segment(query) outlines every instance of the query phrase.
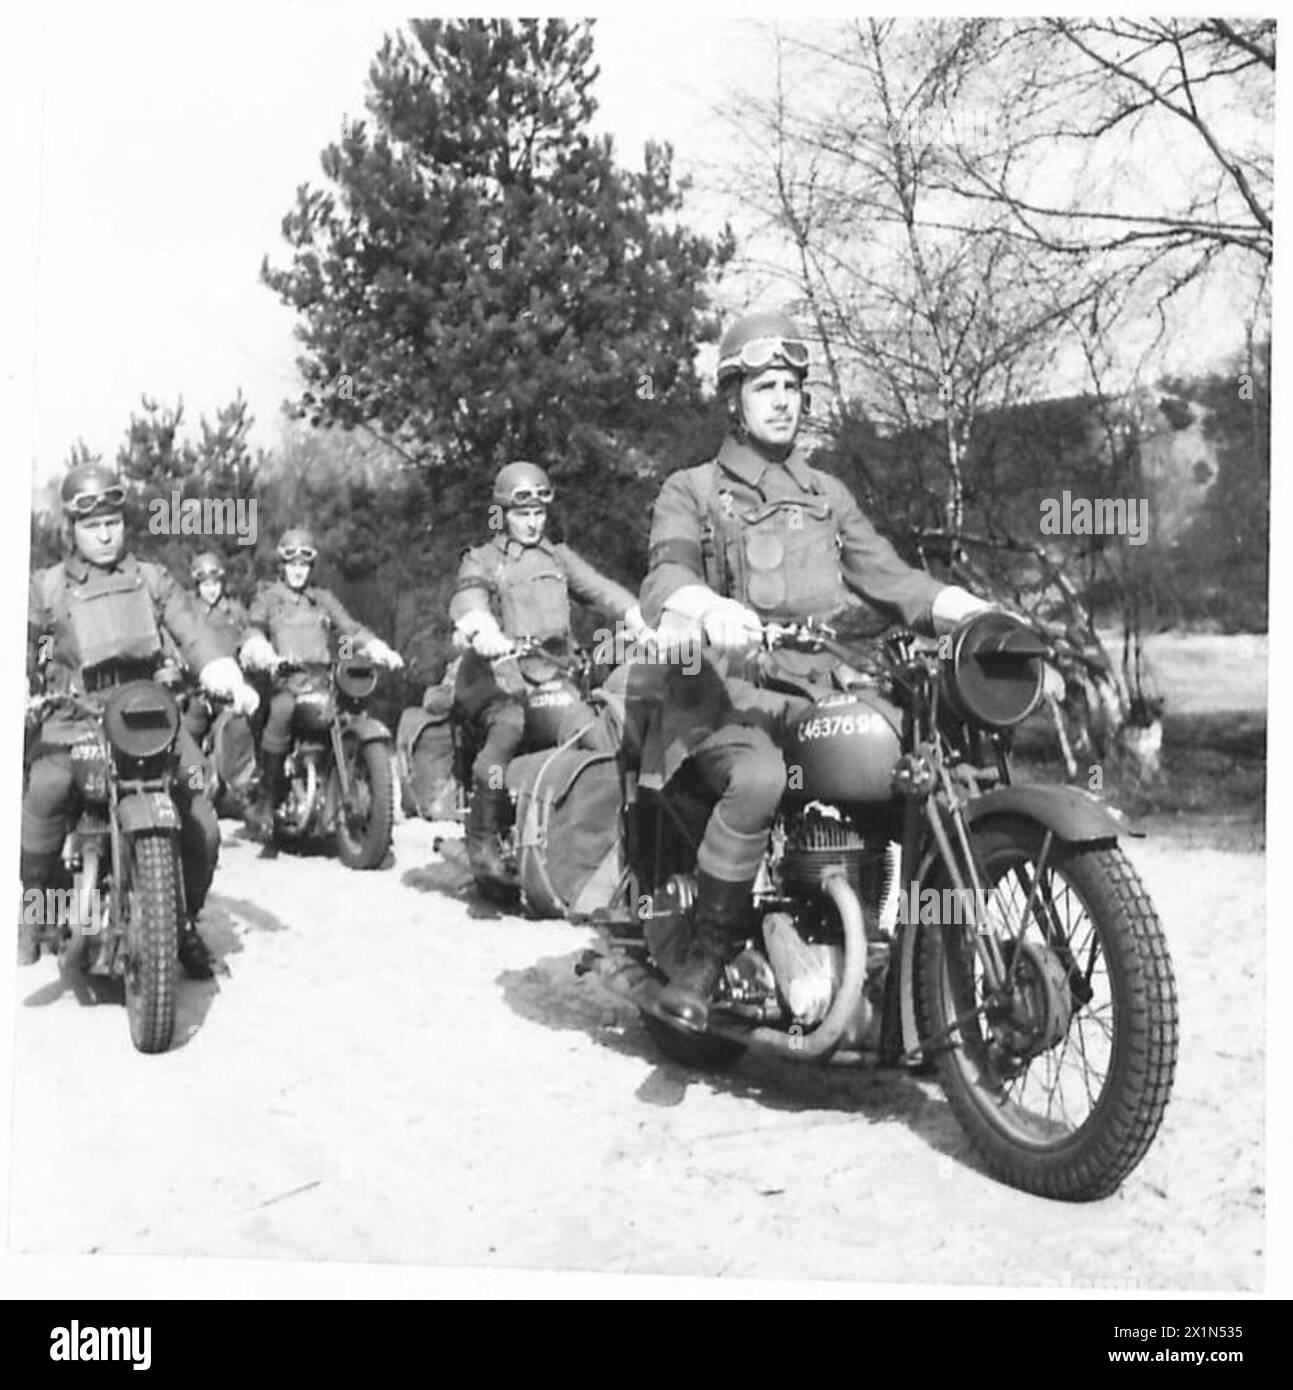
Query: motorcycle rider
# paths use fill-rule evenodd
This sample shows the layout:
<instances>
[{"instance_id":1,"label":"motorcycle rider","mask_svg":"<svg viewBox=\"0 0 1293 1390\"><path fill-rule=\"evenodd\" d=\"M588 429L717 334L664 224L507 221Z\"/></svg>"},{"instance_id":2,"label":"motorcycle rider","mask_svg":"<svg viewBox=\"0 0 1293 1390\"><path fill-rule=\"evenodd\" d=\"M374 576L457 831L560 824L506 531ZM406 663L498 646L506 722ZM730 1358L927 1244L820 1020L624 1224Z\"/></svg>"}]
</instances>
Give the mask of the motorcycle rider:
<instances>
[{"instance_id":1,"label":"motorcycle rider","mask_svg":"<svg viewBox=\"0 0 1293 1390\"><path fill-rule=\"evenodd\" d=\"M331 591L308 583L318 552L311 533L306 528L292 527L283 532L276 549L282 577L258 586L248 613L249 630L241 648L241 659L247 668L272 672L280 661L325 666L332 661L331 634L352 639L373 662L393 668L403 667L403 657L351 616ZM274 809L283 792L285 760L291 747L292 720L298 694L309 682L309 673L300 670L275 679L261 740L261 795L249 821L262 838L271 839Z\"/></svg>"},{"instance_id":2,"label":"motorcycle rider","mask_svg":"<svg viewBox=\"0 0 1293 1390\"><path fill-rule=\"evenodd\" d=\"M125 488L111 468L93 459L73 466L62 481L61 500L68 533L68 558L33 576L29 598L29 673L33 684L42 677L45 691L93 694L126 681L154 676L164 659L163 638L168 635L207 691L229 698L240 712L253 713L259 701L217 634L163 566L135 558L125 548ZM88 730L83 716L59 712L43 721L23 800L21 842L22 890L47 888L56 870L75 792L70 746ZM218 857L220 827L205 792L201 755L186 728L178 734L180 771L174 793L182 824L181 850L188 921L180 936L180 960L187 973L198 978L210 977L210 958L193 922L204 903ZM19 924L18 960L27 965L38 959L39 945L33 925Z\"/></svg>"},{"instance_id":3,"label":"motorcycle rider","mask_svg":"<svg viewBox=\"0 0 1293 1390\"><path fill-rule=\"evenodd\" d=\"M236 656L247 631L249 621L247 611L243 604L224 591L225 567L219 556L213 551L204 551L195 557L190 566L190 574L196 585L196 604L199 614L219 637L223 651L232 656ZM185 724L199 747L209 730L213 713L205 699L195 698L188 701L184 716Z\"/></svg>"},{"instance_id":4,"label":"motorcycle rider","mask_svg":"<svg viewBox=\"0 0 1293 1390\"><path fill-rule=\"evenodd\" d=\"M450 609L457 643L466 649L455 681L454 704L459 717L471 730L477 751L471 770L473 788L465 835L467 855L476 878L506 879L498 838L509 808L504 771L521 746L524 730L523 688L510 680L501 685L490 662L511 653L515 639L534 638L557 656L572 652L570 592L623 622L630 636L643 630L641 612L632 593L600 573L567 545L546 540L547 511L555 495L547 473L533 462L515 461L504 466L494 479L492 518L503 522L492 540L464 552ZM536 654L520 658L521 676L535 683L551 678L557 669ZM593 722L592 711L580 702L564 716L562 738Z\"/></svg>"},{"instance_id":5,"label":"motorcycle rider","mask_svg":"<svg viewBox=\"0 0 1293 1390\"><path fill-rule=\"evenodd\" d=\"M843 482L810 466L796 442L804 406L810 348L793 322L781 313L753 312L735 321L720 341L717 375L730 427L715 459L667 477L655 503L642 605L645 618L664 633L703 634L713 656L725 660L724 679L695 682L682 675L669 685L650 753L664 782L690 757L717 798L699 847L692 944L659 1000L660 1012L680 1026L703 1031L710 999L732 950L744 939L751 890L788 777L779 747L835 662L828 654L786 651L754 659L764 623L827 619L850 607L871 605L911 626L942 631L993 605L907 565L872 526ZM758 688L751 680L771 670L803 691L803 698Z\"/></svg>"}]
</instances>

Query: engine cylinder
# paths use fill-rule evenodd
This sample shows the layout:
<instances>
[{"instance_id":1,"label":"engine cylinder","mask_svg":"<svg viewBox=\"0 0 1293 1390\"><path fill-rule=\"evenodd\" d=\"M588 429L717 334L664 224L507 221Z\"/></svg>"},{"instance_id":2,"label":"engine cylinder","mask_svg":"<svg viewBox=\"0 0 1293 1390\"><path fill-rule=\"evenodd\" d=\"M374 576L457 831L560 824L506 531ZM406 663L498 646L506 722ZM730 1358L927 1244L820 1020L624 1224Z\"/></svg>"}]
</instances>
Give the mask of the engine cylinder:
<instances>
[{"instance_id":1,"label":"engine cylinder","mask_svg":"<svg viewBox=\"0 0 1293 1390\"><path fill-rule=\"evenodd\" d=\"M788 836L780 863L782 881L789 890L801 893L820 893L827 876L842 869L850 885L863 903L872 906L883 896L887 867L886 846L872 842L859 834L845 821L810 813L799 820Z\"/></svg>"}]
</instances>

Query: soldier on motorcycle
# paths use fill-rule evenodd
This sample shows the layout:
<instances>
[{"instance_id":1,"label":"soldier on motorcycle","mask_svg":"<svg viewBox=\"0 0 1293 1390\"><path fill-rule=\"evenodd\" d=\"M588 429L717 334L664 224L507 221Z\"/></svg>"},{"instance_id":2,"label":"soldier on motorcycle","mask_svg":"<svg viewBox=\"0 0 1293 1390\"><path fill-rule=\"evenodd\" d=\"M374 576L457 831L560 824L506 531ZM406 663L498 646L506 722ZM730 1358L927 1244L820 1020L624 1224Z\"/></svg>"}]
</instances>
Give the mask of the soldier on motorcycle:
<instances>
[{"instance_id":1,"label":"soldier on motorcycle","mask_svg":"<svg viewBox=\"0 0 1293 1390\"><path fill-rule=\"evenodd\" d=\"M503 689L490 662L511 653L515 639L532 638L558 656L572 650L570 593L623 621L631 634L642 629L641 613L631 593L599 572L566 545L544 539L548 509L555 494L546 472L533 463L518 461L503 466L495 479L492 510L505 524L491 541L464 552L450 609L457 642L466 649L455 683L455 707L460 719L472 730L477 751L471 770L473 787L466 831L466 850L477 878L502 879L506 874L497 839L509 806L503 774L524 740L524 706L517 692ZM553 668L535 655L520 659L522 674L537 682L551 677ZM591 710L580 703L565 719L571 733L594 720Z\"/></svg>"},{"instance_id":2,"label":"soldier on motorcycle","mask_svg":"<svg viewBox=\"0 0 1293 1390\"><path fill-rule=\"evenodd\" d=\"M224 591L225 567L216 552L206 551L195 557L189 570L196 586L196 605L200 615L218 636L223 652L235 657L246 635L249 621L246 607ZM194 739L200 746L210 727L212 715L209 705L203 699L191 699L185 708L184 722Z\"/></svg>"},{"instance_id":3,"label":"soldier on motorcycle","mask_svg":"<svg viewBox=\"0 0 1293 1390\"><path fill-rule=\"evenodd\" d=\"M163 637L169 635L206 690L230 699L237 709L252 714L259 701L213 628L197 612L191 600L162 566L137 559L125 550L124 487L110 468L96 460L73 466L62 483L61 498L71 552L66 560L33 576L29 599L29 676L35 689L42 676L45 691L91 694L126 681L155 675L164 658ZM56 871L75 788L70 746L87 732L84 719L61 712L43 721L23 800L21 840L22 890L47 888ZM190 734L181 728L179 736L181 775L174 792L182 823L182 864L189 921L180 939L180 961L191 976L209 977L211 961L193 923L205 900L218 857L219 826L204 789L201 755ZM18 962L32 964L40 952L33 926L19 924Z\"/></svg>"},{"instance_id":4,"label":"soldier on motorcycle","mask_svg":"<svg viewBox=\"0 0 1293 1390\"><path fill-rule=\"evenodd\" d=\"M281 567L281 578L258 586L247 617L250 629L241 649L242 662L249 668L272 672L280 661L309 665L327 665L332 659L331 634L351 639L376 663L394 668L403 667L403 657L353 618L329 590L308 584L318 552L309 530L292 527L284 532L275 551ZM297 696L308 676L298 670L275 680L261 741L261 798L250 819L261 838L272 839L273 811L283 792L285 760L291 747L292 722Z\"/></svg>"},{"instance_id":5,"label":"soldier on motorcycle","mask_svg":"<svg viewBox=\"0 0 1293 1390\"><path fill-rule=\"evenodd\" d=\"M754 880L787 779L779 745L809 700L756 687L753 656L765 622L825 620L862 600L909 625L942 631L990 605L959 587L945 585L906 564L874 529L843 482L811 467L797 444L809 358L809 346L789 317L758 311L736 321L720 341L717 376L731 425L715 459L667 477L654 507L649 556L641 597L645 618L665 632L703 633L713 655L727 658L725 682L710 681L699 704L685 676L674 681L661 713L654 748L665 781L691 758L717 799L699 848L692 944L684 963L660 996L660 1011L685 1028L704 1030L708 1004L734 944L742 940ZM807 697L835 663L827 654L785 652L769 657L781 678L800 683Z\"/></svg>"}]
</instances>

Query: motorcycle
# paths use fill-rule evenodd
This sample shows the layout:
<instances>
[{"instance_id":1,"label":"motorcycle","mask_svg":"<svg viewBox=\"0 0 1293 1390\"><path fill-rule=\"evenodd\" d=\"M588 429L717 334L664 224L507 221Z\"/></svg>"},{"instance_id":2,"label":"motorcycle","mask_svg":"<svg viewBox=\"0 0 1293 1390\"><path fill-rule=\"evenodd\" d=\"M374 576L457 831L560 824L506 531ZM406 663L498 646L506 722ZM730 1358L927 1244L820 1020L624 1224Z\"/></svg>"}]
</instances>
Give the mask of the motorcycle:
<instances>
[{"instance_id":1,"label":"motorcycle","mask_svg":"<svg viewBox=\"0 0 1293 1390\"><path fill-rule=\"evenodd\" d=\"M274 667L277 675L299 675L292 726L292 745L284 764L285 791L274 811L274 840L300 846L331 834L339 859L348 867L365 871L381 865L391 847L393 817L392 736L384 724L366 712L365 706L376 688L379 676L372 660L352 656L328 665L281 661Z\"/></svg>"},{"instance_id":2,"label":"motorcycle","mask_svg":"<svg viewBox=\"0 0 1293 1390\"><path fill-rule=\"evenodd\" d=\"M41 940L58 953L64 973L77 968L88 975L122 979L132 1043L142 1053L160 1053L170 1048L175 1022L178 946L187 914L180 851L181 819L172 791L180 774L177 741L181 719L175 696L153 680L133 680L112 689L100 703L70 692L37 696L28 708L35 719L60 710L93 720L93 728L69 747L80 812L63 846L62 864L71 886L56 911L42 914Z\"/></svg>"},{"instance_id":3,"label":"motorcycle","mask_svg":"<svg viewBox=\"0 0 1293 1390\"><path fill-rule=\"evenodd\" d=\"M1163 926L1118 840L1132 831L1119 812L1072 786L1017 784L1010 773L1010 733L1041 700L1045 643L1024 622L991 611L968 621L939 644L899 631L867 652L848 646L823 624L766 629L764 647L828 653L837 660L833 681L794 723L786 749L788 785L752 895L749 937L724 970L704 1032L687 1031L657 1011L659 992L688 947L696 851L713 798L683 773L658 794L627 780L624 828L628 868L621 896L593 919L604 941L576 967L635 1004L663 1053L689 1066L722 1068L751 1050L803 1062L934 1069L955 1116L988 1169L1004 1182L1035 1194L1080 1202L1110 1195L1139 1163L1158 1131L1171 1092L1178 1047L1177 994ZM769 680L767 686L803 695L803 686Z\"/></svg>"},{"instance_id":4,"label":"motorcycle","mask_svg":"<svg viewBox=\"0 0 1293 1390\"><path fill-rule=\"evenodd\" d=\"M234 710L230 699L203 689L194 674L185 668L164 667L153 677L177 695L183 723L193 730L207 772L207 793L219 817L244 818L257 784L256 745L250 719Z\"/></svg>"},{"instance_id":5,"label":"motorcycle","mask_svg":"<svg viewBox=\"0 0 1293 1390\"><path fill-rule=\"evenodd\" d=\"M591 664L586 653L578 649L569 654L554 652L536 639L517 639L511 651L489 660L499 686L508 693L521 697L524 711L524 734L518 755L556 746L565 733L572 709L587 701L591 678ZM473 781L470 768L477 752L470 723L462 719L455 709L450 721L453 734L455 776L459 790L458 819L465 822L469 816ZM503 885L480 884L490 894L499 886L508 897L514 885L515 848L508 832L502 835L502 857L513 873ZM538 660L540 673L545 665L548 671L536 679L524 673L518 663L527 658ZM438 836L433 845L439 850L444 844Z\"/></svg>"}]
</instances>

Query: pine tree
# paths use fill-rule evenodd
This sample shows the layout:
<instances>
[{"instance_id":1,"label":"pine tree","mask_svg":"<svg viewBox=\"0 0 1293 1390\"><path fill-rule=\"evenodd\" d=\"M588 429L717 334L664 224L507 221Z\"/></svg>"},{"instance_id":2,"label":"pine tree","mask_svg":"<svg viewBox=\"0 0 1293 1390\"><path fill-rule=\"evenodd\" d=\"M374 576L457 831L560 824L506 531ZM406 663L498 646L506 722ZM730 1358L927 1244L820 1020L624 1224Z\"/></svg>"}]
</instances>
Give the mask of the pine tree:
<instances>
[{"instance_id":1,"label":"pine tree","mask_svg":"<svg viewBox=\"0 0 1293 1390\"><path fill-rule=\"evenodd\" d=\"M321 157L327 188L303 186L282 228L294 254L287 268L262 267L263 279L298 313L305 387L296 411L318 423L369 426L403 449L426 475L441 505L483 497L487 480L501 463L524 456L550 467L560 488L563 466L578 474L607 444L658 430L662 409L700 410L694 352L718 327L707 318L706 282L732 255L730 234L713 244L677 222L684 189L673 180L670 148L648 144L642 173L619 168L610 138L590 133L595 77L592 22L432 20L386 39L370 71L369 119L350 120Z\"/></svg>"}]
</instances>

